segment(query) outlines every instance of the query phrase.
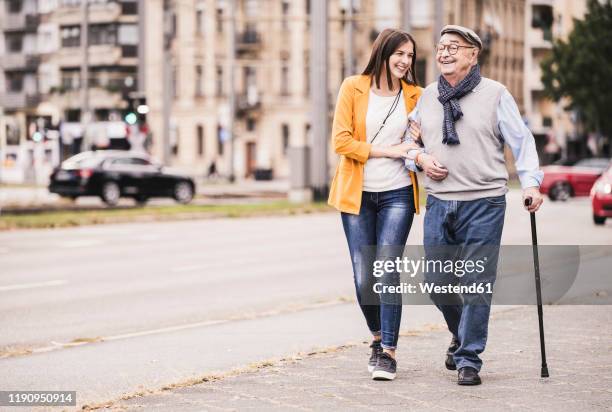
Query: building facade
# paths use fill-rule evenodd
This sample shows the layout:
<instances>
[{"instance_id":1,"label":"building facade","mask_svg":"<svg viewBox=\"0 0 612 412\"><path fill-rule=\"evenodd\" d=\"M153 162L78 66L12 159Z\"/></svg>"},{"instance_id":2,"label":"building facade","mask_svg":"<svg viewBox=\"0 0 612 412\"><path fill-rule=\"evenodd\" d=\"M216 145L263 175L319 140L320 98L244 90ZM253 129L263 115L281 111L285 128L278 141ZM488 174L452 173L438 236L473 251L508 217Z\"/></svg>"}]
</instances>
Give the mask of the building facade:
<instances>
[{"instance_id":1,"label":"building facade","mask_svg":"<svg viewBox=\"0 0 612 412\"><path fill-rule=\"evenodd\" d=\"M77 150L96 142L95 133L85 143L81 142L84 106L91 122L121 121L128 102L127 96L139 89L145 95L149 111L146 119L152 135L152 155L196 177L206 176L213 166L222 175L234 174L237 179L257 177L289 178L291 149L310 146L312 141L310 130L310 0L89 0L88 57L88 99L84 100L81 84L81 24L83 17L80 0L3 0L0 9L2 60L0 75L0 92L5 124L0 136L10 147L27 146L34 130L42 124L63 125L62 139ZM361 72L368 61L372 43L380 31L387 27L400 27L406 21L417 42L417 77L423 87L438 77L433 45L443 24L462 24L478 31L487 46L481 57L483 74L504 83L516 98L521 110L525 109L525 0L329 0L328 5L328 88L330 121L340 83L344 77ZM231 84L235 93L234 141L229 140ZM234 59L229 59L232 28L234 33ZM335 153L329 150L330 174L336 161Z\"/></svg>"},{"instance_id":2,"label":"building facade","mask_svg":"<svg viewBox=\"0 0 612 412\"><path fill-rule=\"evenodd\" d=\"M221 174L230 175L232 158L237 179L252 177L259 172L271 172L274 177L286 178L290 175L289 148L308 146L310 106L309 93L310 2L306 0L237 0L235 11L235 62L232 69L228 64L231 23L230 1L216 0L147 1L146 20L147 98L150 108L149 121L154 137L154 153L161 158L164 150L163 87L163 57L169 55L171 70L170 153L171 164L197 176L207 175L212 163ZM410 27L418 46L417 74L422 85L430 83L437 75L434 53L435 36L439 31L436 21L446 24L463 24L479 31L487 45L483 58L483 74L505 83L523 109L524 0L450 0L441 2L442 17L436 20L436 1L409 1ZM353 0L352 65L347 61L349 0L328 1L329 31L328 78L331 115L341 81L346 75L358 73L365 67L376 35L386 27L400 27L403 21L401 1ZM233 73L236 96L233 151L227 139L230 69ZM163 55L164 23L169 34L170 52ZM335 155L330 152L330 165L335 163Z\"/></svg>"},{"instance_id":3,"label":"building facade","mask_svg":"<svg viewBox=\"0 0 612 412\"><path fill-rule=\"evenodd\" d=\"M129 93L136 91L138 66L138 0L88 0L88 45L87 50L88 62L86 98L82 86L81 68L84 57L81 32L84 15L80 0L2 0L0 4L0 57L0 103L4 111L4 126L0 138L5 142L2 161L5 180L43 182L50 169L62 158L97 145L101 147L109 145L114 137L125 137L125 127L118 131L117 136L107 135L107 122L121 122ZM84 132L85 121L88 126Z\"/></svg>"},{"instance_id":4,"label":"building facade","mask_svg":"<svg viewBox=\"0 0 612 412\"><path fill-rule=\"evenodd\" d=\"M526 105L526 116L529 127L533 131L538 149L545 163L553 161L561 157L580 157L584 155L584 142L579 133L576 126L578 120L575 113L567 112L564 108L568 101L554 102L544 95L544 89L541 79L542 72L540 67L542 60L550 54L555 39L566 39L573 28L573 19L581 19L585 16L587 5L585 0L528 0L525 17L526 31L524 92Z\"/></svg>"}]
</instances>

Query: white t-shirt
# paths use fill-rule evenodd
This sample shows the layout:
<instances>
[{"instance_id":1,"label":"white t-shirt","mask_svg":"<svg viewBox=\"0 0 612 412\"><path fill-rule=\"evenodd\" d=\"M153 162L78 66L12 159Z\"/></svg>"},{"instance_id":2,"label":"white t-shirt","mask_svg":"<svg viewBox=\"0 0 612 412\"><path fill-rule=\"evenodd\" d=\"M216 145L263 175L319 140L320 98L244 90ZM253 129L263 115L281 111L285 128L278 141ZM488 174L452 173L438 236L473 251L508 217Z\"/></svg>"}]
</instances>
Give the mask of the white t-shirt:
<instances>
[{"instance_id":1,"label":"white t-shirt","mask_svg":"<svg viewBox=\"0 0 612 412\"><path fill-rule=\"evenodd\" d=\"M404 165L403 159L385 158L370 158L365 162L363 191L376 192L388 191L411 185L409 172ZM401 92L397 106L374 141L374 145L388 146L400 143L407 128L407 115L403 96ZM390 110L396 96L380 96L370 90L366 120L366 141L371 142Z\"/></svg>"}]
</instances>

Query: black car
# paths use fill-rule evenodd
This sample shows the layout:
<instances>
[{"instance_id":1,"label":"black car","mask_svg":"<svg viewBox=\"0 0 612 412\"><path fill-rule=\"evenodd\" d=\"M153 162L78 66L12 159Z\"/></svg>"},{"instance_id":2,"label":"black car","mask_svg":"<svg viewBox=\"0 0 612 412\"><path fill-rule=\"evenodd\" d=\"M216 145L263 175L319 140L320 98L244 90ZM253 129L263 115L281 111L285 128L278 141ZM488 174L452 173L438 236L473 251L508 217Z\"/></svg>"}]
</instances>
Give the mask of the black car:
<instances>
[{"instance_id":1,"label":"black car","mask_svg":"<svg viewBox=\"0 0 612 412\"><path fill-rule=\"evenodd\" d=\"M147 157L125 151L107 150L83 152L68 159L53 171L50 177L49 191L64 197L75 199L80 196L99 196L107 205L116 205L121 197L130 197L140 204L144 204L151 197L173 197L178 203L187 204L192 200L195 192L195 185L192 179L188 177L165 172L162 166L151 162Z\"/></svg>"}]
</instances>

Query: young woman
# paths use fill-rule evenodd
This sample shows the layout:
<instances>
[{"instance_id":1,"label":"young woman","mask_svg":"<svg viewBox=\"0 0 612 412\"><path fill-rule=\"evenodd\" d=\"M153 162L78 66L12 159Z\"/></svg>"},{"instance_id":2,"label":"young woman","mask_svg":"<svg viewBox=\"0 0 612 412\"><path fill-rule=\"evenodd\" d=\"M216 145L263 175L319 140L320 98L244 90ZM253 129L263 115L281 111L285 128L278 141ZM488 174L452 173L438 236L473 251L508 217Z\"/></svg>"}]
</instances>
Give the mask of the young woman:
<instances>
[{"instance_id":1,"label":"young woman","mask_svg":"<svg viewBox=\"0 0 612 412\"><path fill-rule=\"evenodd\" d=\"M422 90L417 86L415 73L416 47L415 40L406 32L387 28L375 40L369 63L361 75L348 77L342 83L335 111L332 133L333 145L340 158L332 183L328 203L340 211L351 258L358 301L374 339L371 345L372 351L368 366L374 380L393 380L396 374L395 354L402 312L400 295L386 296L373 293L375 278L372 272L373 259L391 259L395 253L401 255L411 227L414 213L418 213L418 184L415 173L407 171L404 164L408 151L418 146L402 142L408 123L408 114L414 108ZM397 284L399 274L390 273L375 281L384 284Z\"/></svg>"}]
</instances>

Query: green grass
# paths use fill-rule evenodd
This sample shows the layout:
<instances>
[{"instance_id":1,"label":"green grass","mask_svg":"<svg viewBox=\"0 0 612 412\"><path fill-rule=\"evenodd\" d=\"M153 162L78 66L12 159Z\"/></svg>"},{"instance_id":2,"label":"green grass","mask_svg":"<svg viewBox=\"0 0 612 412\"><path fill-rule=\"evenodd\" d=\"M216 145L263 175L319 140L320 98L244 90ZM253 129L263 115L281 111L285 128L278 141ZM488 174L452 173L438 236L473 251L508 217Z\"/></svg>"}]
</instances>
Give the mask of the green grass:
<instances>
[{"instance_id":1,"label":"green grass","mask_svg":"<svg viewBox=\"0 0 612 412\"><path fill-rule=\"evenodd\" d=\"M249 204L189 205L137 207L128 209L115 209L88 211L55 211L14 215L0 215L0 230L6 230L32 228L54 228L111 223L160 221L231 217L242 217L276 215L293 215L332 211L333 209L323 203L314 203L294 204L287 201L272 202Z\"/></svg>"}]
</instances>

